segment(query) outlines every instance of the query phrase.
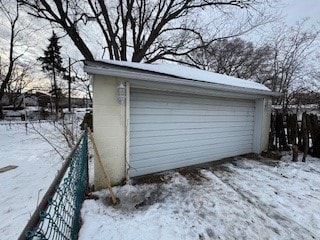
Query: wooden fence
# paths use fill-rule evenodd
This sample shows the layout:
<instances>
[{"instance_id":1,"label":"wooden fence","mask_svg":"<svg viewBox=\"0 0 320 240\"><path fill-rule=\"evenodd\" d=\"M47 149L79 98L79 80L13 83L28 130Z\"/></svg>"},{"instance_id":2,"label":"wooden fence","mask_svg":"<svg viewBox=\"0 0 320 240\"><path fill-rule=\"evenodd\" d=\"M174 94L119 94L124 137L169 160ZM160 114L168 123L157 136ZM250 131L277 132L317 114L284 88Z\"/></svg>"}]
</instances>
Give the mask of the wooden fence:
<instances>
[{"instance_id":1,"label":"wooden fence","mask_svg":"<svg viewBox=\"0 0 320 240\"><path fill-rule=\"evenodd\" d=\"M296 114L288 114L278 113L272 114L271 119L271 123L269 141L269 150L288 150L292 149L297 151L299 150L305 153L305 154L309 153L313 156L320 157L320 123L318 119L317 115L311 114L307 114L305 111L302 116L302 120L298 121Z\"/></svg>"}]
</instances>

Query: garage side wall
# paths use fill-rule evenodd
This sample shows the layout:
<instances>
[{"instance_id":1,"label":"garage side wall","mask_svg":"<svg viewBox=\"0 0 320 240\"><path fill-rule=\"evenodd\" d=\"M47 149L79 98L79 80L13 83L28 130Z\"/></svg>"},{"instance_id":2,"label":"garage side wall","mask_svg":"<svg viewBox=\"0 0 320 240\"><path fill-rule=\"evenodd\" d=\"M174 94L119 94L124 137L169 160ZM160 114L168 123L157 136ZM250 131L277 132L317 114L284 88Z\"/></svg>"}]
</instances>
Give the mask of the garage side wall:
<instances>
[{"instance_id":1,"label":"garage side wall","mask_svg":"<svg viewBox=\"0 0 320 240\"><path fill-rule=\"evenodd\" d=\"M119 184L125 177L125 104L120 104L118 101L118 93L117 88L121 81L121 79L110 77L95 75L93 81L93 90L94 94L93 99L93 127L95 139L99 153L111 180L111 184ZM94 177L95 185L95 189L99 190L106 187L102 170L99 164L96 155L95 158Z\"/></svg>"},{"instance_id":2,"label":"garage side wall","mask_svg":"<svg viewBox=\"0 0 320 240\"><path fill-rule=\"evenodd\" d=\"M268 146L269 134L270 124L271 110L271 106L270 99L264 98L260 98L262 99L257 99L255 102L255 120L253 144L253 152L259 154L263 151L267 150Z\"/></svg>"},{"instance_id":3,"label":"garage side wall","mask_svg":"<svg viewBox=\"0 0 320 240\"><path fill-rule=\"evenodd\" d=\"M270 125L271 119L271 99L266 98L263 103L264 105L264 114L262 131L261 142L261 151L265 151L268 150L269 140Z\"/></svg>"}]
</instances>

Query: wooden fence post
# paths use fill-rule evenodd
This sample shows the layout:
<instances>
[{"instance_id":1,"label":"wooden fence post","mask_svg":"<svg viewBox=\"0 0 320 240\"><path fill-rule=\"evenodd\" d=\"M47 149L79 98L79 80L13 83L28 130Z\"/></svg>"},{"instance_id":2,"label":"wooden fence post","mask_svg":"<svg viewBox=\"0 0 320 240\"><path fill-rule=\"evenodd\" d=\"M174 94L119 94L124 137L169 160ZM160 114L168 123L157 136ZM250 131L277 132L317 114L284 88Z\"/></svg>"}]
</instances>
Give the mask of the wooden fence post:
<instances>
[{"instance_id":1,"label":"wooden fence post","mask_svg":"<svg viewBox=\"0 0 320 240\"><path fill-rule=\"evenodd\" d=\"M307 115L305 111L302 116L301 130L302 134L303 146L303 155L302 162L305 162L309 147L309 137L307 125Z\"/></svg>"},{"instance_id":2,"label":"wooden fence post","mask_svg":"<svg viewBox=\"0 0 320 240\"><path fill-rule=\"evenodd\" d=\"M313 143L315 142L318 135L319 130L318 121L317 115L311 114L309 116L308 114L307 122L309 131L310 131L312 142Z\"/></svg>"},{"instance_id":3,"label":"wooden fence post","mask_svg":"<svg viewBox=\"0 0 320 240\"><path fill-rule=\"evenodd\" d=\"M289 150L287 143L286 134L285 135L284 123L283 114L279 113L277 113L276 116L275 128L276 130L276 140L279 139L279 149L282 150Z\"/></svg>"},{"instance_id":4,"label":"wooden fence post","mask_svg":"<svg viewBox=\"0 0 320 240\"><path fill-rule=\"evenodd\" d=\"M297 138L299 130L299 127L297 121L297 115L295 114L291 115L287 115L287 127L288 143L292 144L292 153L293 151L292 160L293 162L297 162L298 160L298 155L299 151L297 143Z\"/></svg>"},{"instance_id":5,"label":"wooden fence post","mask_svg":"<svg viewBox=\"0 0 320 240\"><path fill-rule=\"evenodd\" d=\"M320 128L317 115L311 114L309 116L309 129L312 141L312 146L309 150L309 153L314 157L320 157Z\"/></svg>"},{"instance_id":6,"label":"wooden fence post","mask_svg":"<svg viewBox=\"0 0 320 240\"><path fill-rule=\"evenodd\" d=\"M277 112L271 115L271 119L269 137L269 150L290 150L288 144L292 144L293 156L293 161L297 161L299 149L303 152L303 156L302 161L305 162L308 153L315 157L320 157L320 123L318 120L318 116L314 114L308 114L305 112L303 113L302 118L301 124L299 123L297 118L297 114L284 114Z\"/></svg>"},{"instance_id":7,"label":"wooden fence post","mask_svg":"<svg viewBox=\"0 0 320 240\"><path fill-rule=\"evenodd\" d=\"M287 114L286 117L286 122L287 134L288 144L294 144L294 133L293 118L291 114Z\"/></svg>"}]
</instances>

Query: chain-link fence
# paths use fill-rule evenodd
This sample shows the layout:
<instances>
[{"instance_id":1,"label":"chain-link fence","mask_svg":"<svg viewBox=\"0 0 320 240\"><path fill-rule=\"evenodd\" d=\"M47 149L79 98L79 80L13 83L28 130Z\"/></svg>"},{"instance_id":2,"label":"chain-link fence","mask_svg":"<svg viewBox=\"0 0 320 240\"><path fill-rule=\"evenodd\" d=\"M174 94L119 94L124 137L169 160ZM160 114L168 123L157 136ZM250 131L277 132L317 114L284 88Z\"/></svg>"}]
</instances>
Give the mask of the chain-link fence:
<instances>
[{"instance_id":1,"label":"chain-link fence","mask_svg":"<svg viewBox=\"0 0 320 240\"><path fill-rule=\"evenodd\" d=\"M78 230L79 230L80 211L88 184L88 160L87 133L85 132L67 159L63 167L53 182L45 196L22 233L19 239L39 239L43 240L50 239L66 239L70 240L77 239Z\"/></svg>"}]
</instances>

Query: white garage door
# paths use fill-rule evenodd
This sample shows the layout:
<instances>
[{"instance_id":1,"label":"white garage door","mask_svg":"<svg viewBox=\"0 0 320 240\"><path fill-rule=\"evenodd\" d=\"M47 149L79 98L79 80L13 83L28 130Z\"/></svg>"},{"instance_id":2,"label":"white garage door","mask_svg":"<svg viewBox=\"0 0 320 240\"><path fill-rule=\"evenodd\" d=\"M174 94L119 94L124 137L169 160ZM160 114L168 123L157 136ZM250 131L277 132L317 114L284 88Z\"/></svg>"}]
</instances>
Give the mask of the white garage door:
<instances>
[{"instance_id":1,"label":"white garage door","mask_svg":"<svg viewBox=\"0 0 320 240\"><path fill-rule=\"evenodd\" d=\"M197 164L246 153L252 152L253 140L254 118L254 102L252 101L206 97L203 96L161 92L131 89L130 128L130 176L137 176L185 166Z\"/></svg>"}]
</instances>

